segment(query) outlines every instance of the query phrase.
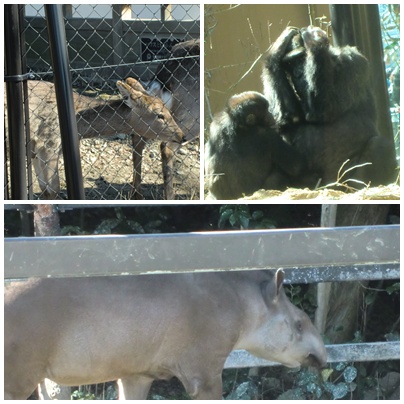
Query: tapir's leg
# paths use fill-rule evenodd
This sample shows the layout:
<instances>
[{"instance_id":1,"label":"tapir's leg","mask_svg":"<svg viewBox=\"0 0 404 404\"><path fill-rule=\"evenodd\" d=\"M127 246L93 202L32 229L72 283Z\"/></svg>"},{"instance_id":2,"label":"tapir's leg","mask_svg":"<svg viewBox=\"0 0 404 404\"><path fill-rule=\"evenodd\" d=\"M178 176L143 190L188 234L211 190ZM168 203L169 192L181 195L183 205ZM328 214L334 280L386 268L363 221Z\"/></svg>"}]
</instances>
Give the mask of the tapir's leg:
<instances>
[{"instance_id":1,"label":"tapir's leg","mask_svg":"<svg viewBox=\"0 0 404 404\"><path fill-rule=\"evenodd\" d=\"M11 389L6 380L5 385L4 400L25 400L35 391L36 387L37 386L30 383L26 385L20 384L18 390L15 385Z\"/></svg>"},{"instance_id":2,"label":"tapir's leg","mask_svg":"<svg viewBox=\"0 0 404 404\"><path fill-rule=\"evenodd\" d=\"M197 400L222 400L222 378L221 373L219 375L213 376L210 375L206 377L199 376L190 378L188 377L180 377L180 379L191 398Z\"/></svg>"},{"instance_id":3,"label":"tapir's leg","mask_svg":"<svg viewBox=\"0 0 404 404\"><path fill-rule=\"evenodd\" d=\"M38 395L41 400L71 400L71 386L62 386L48 379L43 380L38 386Z\"/></svg>"},{"instance_id":4,"label":"tapir's leg","mask_svg":"<svg viewBox=\"0 0 404 404\"><path fill-rule=\"evenodd\" d=\"M152 383L153 379L146 377L140 376L124 379L119 379L117 382L119 390L119 400L146 400L149 391Z\"/></svg>"},{"instance_id":5,"label":"tapir's leg","mask_svg":"<svg viewBox=\"0 0 404 404\"><path fill-rule=\"evenodd\" d=\"M35 367L28 361L24 362L15 357L15 355L10 355L10 351L14 348L10 345L10 350L5 349L4 382L4 396L6 400L26 400L36 389L38 384L43 376L41 370ZM13 350L18 351L19 346ZM5 348L7 348L7 344L5 344Z\"/></svg>"}]
</instances>

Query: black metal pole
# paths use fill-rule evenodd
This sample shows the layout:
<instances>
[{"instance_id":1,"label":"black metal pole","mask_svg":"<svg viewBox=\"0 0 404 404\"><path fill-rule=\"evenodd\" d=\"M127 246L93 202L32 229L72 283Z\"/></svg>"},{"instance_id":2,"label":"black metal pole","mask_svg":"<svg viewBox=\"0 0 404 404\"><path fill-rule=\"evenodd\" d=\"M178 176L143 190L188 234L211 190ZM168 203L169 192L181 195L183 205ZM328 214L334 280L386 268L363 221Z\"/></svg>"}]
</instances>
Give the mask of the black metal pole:
<instances>
[{"instance_id":1,"label":"black metal pole","mask_svg":"<svg viewBox=\"0 0 404 404\"><path fill-rule=\"evenodd\" d=\"M378 129L382 135L393 139L393 133L389 105L383 48L382 43L380 21L379 13L377 4L349 4L347 5L331 4L330 8L334 45L341 46L347 45L356 46L368 58L370 67L371 79L371 83L375 97L376 107L378 114Z\"/></svg>"},{"instance_id":2,"label":"black metal pole","mask_svg":"<svg viewBox=\"0 0 404 404\"><path fill-rule=\"evenodd\" d=\"M68 199L85 199L79 149L79 140L73 98L71 79L69 68L69 61L66 43L67 44L63 20L62 5L45 5L47 23L51 57L54 73L55 87L62 143L62 148L64 160L68 195Z\"/></svg>"},{"instance_id":3,"label":"black metal pole","mask_svg":"<svg viewBox=\"0 0 404 404\"><path fill-rule=\"evenodd\" d=\"M15 80L7 81L6 86L7 96L9 143L10 152L9 156L10 160L10 193L11 199L20 200L27 199L26 174L25 146L26 148L24 121L23 94L23 84L19 77L22 77L22 62L18 5L5 5L4 14L5 44L5 60L6 76L14 76Z\"/></svg>"},{"instance_id":4,"label":"black metal pole","mask_svg":"<svg viewBox=\"0 0 404 404\"><path fill-rule=\"evenodd\" d=\"M328 7L330 7L330 12L332 24L333 42L335 46L353 45L357 45L354 33L354 25L353 16L352 5L346 4L340 4L336 5L332 4Z\"/></svg>"},{"instance_id":5,"label":"black metal pole","mask_svg":"<svg viewBox=\"0 0 404 404\"><path fill-rule=\"evenodd\" d=\"M384 135L390 137L393 141L394 137L391 117L386 72L386 67L384 61L384 53L382 40L380 18L378 6L377 4L369 4L367 5L361 5L366 9L367 32L363 33L370 61L371 70L374 86L374 91L376 100L376 104L378 112L378 125L380 132Z\"/></svg>"}]
</instances>

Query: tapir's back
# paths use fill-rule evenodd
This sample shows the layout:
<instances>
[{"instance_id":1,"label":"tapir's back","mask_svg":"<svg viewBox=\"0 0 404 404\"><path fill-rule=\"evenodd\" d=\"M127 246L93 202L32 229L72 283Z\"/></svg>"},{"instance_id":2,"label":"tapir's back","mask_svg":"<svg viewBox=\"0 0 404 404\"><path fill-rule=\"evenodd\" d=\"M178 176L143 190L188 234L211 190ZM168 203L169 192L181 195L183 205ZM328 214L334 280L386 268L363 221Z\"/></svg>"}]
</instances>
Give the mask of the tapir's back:
<instances>
[{"instance_id":1,"label":"tapir's back","mask_svg":"<svg viewBox=\"0 0 404 404\"><path fill-rule=\"evenodd\" d=\"M118 375L110 365L111 361L131 369L135 368L140 372L161 372L161 351L165 352L165 360L169 362L184 354L184 346L189 346L189 341L203 340L225 322L234 321L232 313L237 317L239 311L234 309L237 299L231 286L225 285L220 277L200 274L173 274L165 275L48 279L34 280L24 285L11 286L7 289L5 297L5 343L14 344L18 342L29 350L34 350L38 359L43 358L45 362L60 364L52 367L52 379L63 384L80 384L82 372L87 373L86 367L77 367L77 363L95 362L99 364L93 374L94 382L122 377L122 368ZM226 345L234 344L233 331L229 329ZM72 372L65 372L69 366Z\"/></svg>"},{"instance_id":2,"label":"tapir's back","mask_svg":"<svg viewBox=\"0 0 404 404\"><path fill-rule=\"evenodd\" d=\"M146 399L152 380L175 376L180 379L189 395L197 399L221 399L221 373L226 359L233 348L246 349L264 358L292 366L308 363L325 364L326 352L320 336L311 323L307 315L290 303L282 288L284 273L278 270L273 278L267 271L241 272L207 273L52 279L34 280L7 288L5 296L5 398L10 399L25 399L45 377L63 385L76 385L91 384L121 379L122 395L129 399Z\"/></svg>"}]
</instances>

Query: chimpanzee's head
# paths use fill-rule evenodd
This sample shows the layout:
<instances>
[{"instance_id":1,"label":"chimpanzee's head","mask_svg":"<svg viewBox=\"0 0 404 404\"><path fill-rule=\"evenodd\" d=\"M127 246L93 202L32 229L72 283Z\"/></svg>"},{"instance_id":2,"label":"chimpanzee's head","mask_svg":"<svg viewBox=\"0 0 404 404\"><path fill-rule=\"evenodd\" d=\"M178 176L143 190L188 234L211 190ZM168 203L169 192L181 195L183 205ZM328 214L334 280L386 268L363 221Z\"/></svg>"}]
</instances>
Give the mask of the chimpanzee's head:
<instances>
[{"instance_id":1,"label":"chimpanzee's head","mask_svg":"<svg viewBox=\"0 0 404 404\"><path fill-rule=\"evenodd\" d=\"M320 49L329 48L329 41L326 32L317 27L313 26L308 26L310 27L305 27L299 30L298 28L293 28L295 31L295 35L291 39L289 44L286 49L285 55L282 62L286 65L293 63L295 64L304 60L307 51L315 51Z\"/></svg>"},{"instance_id":2,"label":"chimpanzee's head","mask_svg":"<svg viewBox=\"0 0 404 404\"><path fill-rule=\"evenodd\" d=\"M260 93L252 91L242 93L232 96L228 101L226 110L230 117L237 127L265 127L267 128L276 124L272 116L269 112L269 104L266 98Z\"/></svg>"}]
</instances>

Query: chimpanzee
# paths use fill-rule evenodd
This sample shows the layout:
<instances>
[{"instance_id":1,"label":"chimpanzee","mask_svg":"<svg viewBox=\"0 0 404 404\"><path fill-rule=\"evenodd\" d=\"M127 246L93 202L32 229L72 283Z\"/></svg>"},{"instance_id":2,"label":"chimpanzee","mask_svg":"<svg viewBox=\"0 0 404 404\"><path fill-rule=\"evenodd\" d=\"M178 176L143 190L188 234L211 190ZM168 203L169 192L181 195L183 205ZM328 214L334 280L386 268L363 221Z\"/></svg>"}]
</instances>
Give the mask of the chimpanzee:
<instances>
[{"instance_id":1,"label":"chimpanzee","mask_svg":"<svg viewBox=\"0 0 404 404\"><path fill-rule=\"evenodd\" d=\"M330 45L326 33L317 27L310 26L303 29L288 27L275 42L269 52L262 76L265 97L269 100L269 109L273 116L283 138L298 152L305 163L303 172L299 173L292 185L312 188L319 184L323 186L336 182L340 168L341 173L355 166L363 165L351 170L342 180L353 179L347 184L355 188L363 187L363 183L374 186L394 182L396 175L395 170L396 164L394 146L388 138L379 134L376 125L376 110L372 92L367 59L353 46L335 47Z\"/></svg>"},{"instance_id":2,"label":"chimpanzee","mask_svg":"<svg viewBox=\"0 0 404 404\"><path fill-rule=\"evenodd\" d=\"M288 175L296 176L303 169L303 165L294 149L281 139L275 128L275 122L268 109L269 105L265 97L259 93L251 91L232 96L228 101L225 110L216 115L211 123L209 139L205 147L205 181L209 189L209 199L235 199L252 193L260 188L271 189L283 189L289 184ZM288 163L293 160L293 164Z\"/></svg>"}]
</instances>

